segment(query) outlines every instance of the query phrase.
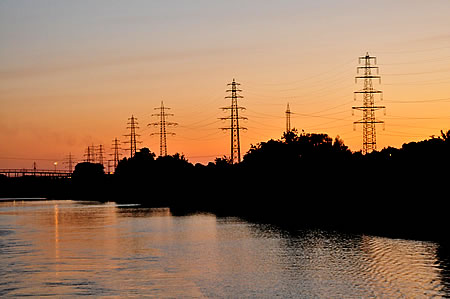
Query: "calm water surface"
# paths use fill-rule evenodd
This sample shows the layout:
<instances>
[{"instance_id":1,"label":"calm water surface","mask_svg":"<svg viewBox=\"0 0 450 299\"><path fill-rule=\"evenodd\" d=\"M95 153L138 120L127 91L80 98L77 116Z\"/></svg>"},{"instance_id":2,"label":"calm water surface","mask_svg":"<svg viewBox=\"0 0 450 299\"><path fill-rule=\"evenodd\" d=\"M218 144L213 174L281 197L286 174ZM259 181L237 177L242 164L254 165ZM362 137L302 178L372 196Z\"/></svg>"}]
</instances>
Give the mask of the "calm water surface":
<instances>
[{"instance_id":1,"label":"calm water surface","mask_svg":"<svg viewBox=\"0 0 450 299\"><path fill-rule=\"evenodd\" d=\"M184 298L231 297L300 298L323 297L349 298L354 297L449 297L449 262L437 243L384 238L360 235L348 235L319 231L302 231L288 233L267 225L254 224L235 218L219 218L213 215L172 216L169 209L151 209L120 205L64 201L0 202L0 297L41 296L129 296L180 297Z\"/></svg>"}]
</instances>

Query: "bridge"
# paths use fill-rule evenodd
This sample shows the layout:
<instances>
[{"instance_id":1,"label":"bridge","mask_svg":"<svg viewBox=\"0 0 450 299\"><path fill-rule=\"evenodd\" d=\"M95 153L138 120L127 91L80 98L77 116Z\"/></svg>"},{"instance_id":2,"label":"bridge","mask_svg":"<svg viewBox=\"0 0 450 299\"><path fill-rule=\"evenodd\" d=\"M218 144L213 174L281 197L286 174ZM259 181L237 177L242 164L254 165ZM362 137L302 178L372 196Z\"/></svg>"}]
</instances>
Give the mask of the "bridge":
<instances>
[{"instance_id":1,"label":"bridge","mask_svg":"<svg viewBox=\"0 0 450 299\"><path fill-rule=\"evenodd\" d=\"M71 178L72 174L72 172L64 170L54 170L32 169L0 169L0 175L4 175L8 177L14 177L35 176L43 177L64 178Z\"/></svg>"}]
</instances>

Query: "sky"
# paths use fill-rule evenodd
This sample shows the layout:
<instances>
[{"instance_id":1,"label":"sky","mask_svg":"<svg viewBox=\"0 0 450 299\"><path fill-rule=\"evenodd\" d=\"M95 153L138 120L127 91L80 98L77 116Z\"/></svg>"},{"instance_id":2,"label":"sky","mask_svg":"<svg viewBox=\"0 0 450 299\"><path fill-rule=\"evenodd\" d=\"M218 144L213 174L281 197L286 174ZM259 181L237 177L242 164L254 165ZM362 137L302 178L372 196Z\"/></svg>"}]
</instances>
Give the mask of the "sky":
<instances>
[{"instance_id":1,"label":"sky","mask_svg":"<svg viewBox=\"0 0 450 299\"><path fill-rule=\"evenodd\" d=\"M79 161L84 160L87 146L103 144L109 159L114 137L125 142L128 117L138 117L141 146L159 154L158 129L147 124L158 121L154 115L162 100L173 115L168 120L179 124L169 130L177 135L168 136L168 154L181 153L192 163L207 163L230 153L230 132L219 130L229 124L219 119L228 115L219 108L230 105L226 92L228 83L235 79L242 90L239 104L247 109L241 114L249 119L240 123L248 129L241 132L241 152L246 153L251 145L281 137L285 129L285 110L288 102L292 111L291 126L309 133L325 133L334 138L338 135L353 152L362 149L362 126L352 124L362 118L361 112L352 113L352 106L362 106L362 98L354 99L354 92L363 88L362 81L355 82L358 57L368 54L376 56L382 83L374 80L374 87L383 91L383 100L376 98L376 104L386 106L385 110L377 110L377 118L386 122L377 126L377 148L401 147L404 143L423 140L440 134L440 130L450 130L450 0L347 1L255 0L228 1L184 0L147 1L85 0L0 0L0 168L32 168L34 161L38 168L66 168L64 162L70 153Z\"/></svg>"}]
</instances>

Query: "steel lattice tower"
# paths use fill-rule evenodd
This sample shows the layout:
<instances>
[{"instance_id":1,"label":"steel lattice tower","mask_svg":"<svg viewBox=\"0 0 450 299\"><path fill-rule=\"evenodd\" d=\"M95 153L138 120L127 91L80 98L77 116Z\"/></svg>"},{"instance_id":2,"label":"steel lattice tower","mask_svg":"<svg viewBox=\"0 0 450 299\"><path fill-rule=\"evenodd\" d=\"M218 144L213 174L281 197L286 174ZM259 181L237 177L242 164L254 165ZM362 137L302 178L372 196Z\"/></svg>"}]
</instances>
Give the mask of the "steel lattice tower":
<instances>
[{"instance_id":1,"label":"steel lattice tower","mask_svg":"<svg viewBox=\"0 0 450 299\"><path fill-rule=\"evenodd\" d=\"M291 115L292 113L290 109L289 103L287 103L287 108L285 112L286 116L286 133L289 133L291 130Z\"/></svg>"},{"instance_id":2,"label":"steel lattice tower","mask_svg":"<svg viewBox=\"0 0 450 299\"><path fill-rule=\"evenodd\" d=\"M237 88L240 84L233 79L232 83L226 84L232 88L225 91L231 95L224 97L230 99L231 99L231 106L221 108L221 109L230 111L230 117L220 118L223 120L230 120L230 127L220 128L223 130L230 130L231 132L230 136L231 140L230 163L233 164L236 162L241 162L240 143L240 130L247 130L239 125L239 120L243 120L248 118L239 116L239 110L245 110L245 108L238 105L238 99L244 97L238 94L243 91Z\"/></svg>"},{"instance_id":3,"label":"steel lattice tower","mask_svg":"<svg viewBox=\"0 0 450 299\"><path fill-rule=\"evenodd\" d=\"M157 122L151 123L147 125L150 126L159 126L160 128L160 132L158 133L153 133L150 135L159 135L160 137L160 156L167 156L167 135L175 135L175 133L169 132L166 129L167 126L175 126L178 124L174 122L168 122L166 117L173 116L173 114L165 112L167 111L165 110L170 110L172 108L165 107L163 103L163 101L161 101L161 106L153 109L158 110L160 110L160 112L155 114L152 114L152 116L156 116L160 118L161 119Z\"/></svg>"},{"instance_id":4,"label":"steel lattice tower","mask_svg":"<svg viewBox=\"0 0 450 299\"><path fill-rule=\"evenodd\" d=\"M67 164L68 170L70 172L74 171L73 170L74 157L70 152L69 154L66 158L66 161L63 162L63 164Z\"/></svg>"},{"instance_id":5,"label":"steel lattice tower","mask_svg":"<svg viewBox=\"0 0 450 299\"><path fill-rule=\"evenodd\" d=\"M94 145L87 147L86 152L84 155L86 157L85 162L91 163L95 163L95 150Z\"/></svg>"},{"instance_id":6,"label":"steel lattice tower","mask_svg":"<svg viewBox=\"0 0 450 299\"><path fill-rule=\"evenodd\" d=\"M127 129L130 129L130 134L123 135L129 138L129 141L125 141L125 143L130 143L130 158L131 158L136 154L137 148L137 143L140 143L140 141L137 141L137 137L141 136L140 135L136 133L136 129L140 128L136 125L138 125L137 118L136 118L132 115L133 116L127 120L129 120Z\"/></svg>"},{"instance_id":7,"label":"steel lattice tower","mask_svg":"<svg viewBox=\"0 0 450 299\"><path fill-rule=\"evenodd\" d=\"M120 159L120 149L121 151L120 143L120 139L119 141L116 137L113 141L113 160L114 170L116 169Z\"/></svg>"},{"instance_id":8,"label":"steel lattice tower","mask_svg":"<svg viewBox=\"0 0 450 299\"><path fill-rule=\"evenodd\" d=\"M375 94L380 94L382 100L382 91L374 89L372 79L379 79L381 84L381 78L378 74L379 72L379 68L371 65L371 62L376 65L376 57L371 56L367 53L365 57L359 57L359 64L363 64L363 66L357 66L357 73L363 72L363 74L355 77L355 83L360 79L364 79L364 86L362 90L356 91L354 93L356 101L357 94L363 94L363 105L361 106L352 107L353 110L359 110L363 112L363 117L360 121L355 121L354 124L363 124L363 144L362 153L366 154L376 150L376 124L383 123L385 122L375 119L375 110L386 108L383 106L375 106ZM376 70L377 75L372 75L372 70Z\"/></svg>"},{"instance_id":9,"label":"steel lattice tower","mask_svg":"<svg viewBox=\"0 0 450 299\"><path fill-rule=\"evenodd\" d=\"M98 163L104 165L104 150L103 145L99 145L96 154L98 158Z\"/></svg>"}]
</instances>

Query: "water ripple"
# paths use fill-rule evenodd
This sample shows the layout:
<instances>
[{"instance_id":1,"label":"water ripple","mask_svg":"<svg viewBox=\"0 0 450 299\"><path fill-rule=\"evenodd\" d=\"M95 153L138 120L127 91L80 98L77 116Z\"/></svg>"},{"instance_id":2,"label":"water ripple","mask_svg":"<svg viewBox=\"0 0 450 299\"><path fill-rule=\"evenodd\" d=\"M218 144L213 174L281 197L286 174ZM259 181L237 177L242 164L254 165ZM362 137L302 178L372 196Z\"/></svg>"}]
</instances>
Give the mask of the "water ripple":
<instances>
[{"instance_id":1,"label":"water ripple","mask_svg":"<svg viewBox=\"0 0 450 299\"><path fill-rule=\"evenodd\" d=\"M432 297L449 297L449 253L436 243L345 234L315 230L287 232L270 225L249 223L237 218L218 218L210 214L174 217L168 209L147 209L134 206L121 208L113 204L85 203L67 202L35 202L14 207L9 203L0 203L0 297L42 296L86 296L200 298L206 297L317 298L405 297L409 298Z\"/></svg>"}]
</instances>

